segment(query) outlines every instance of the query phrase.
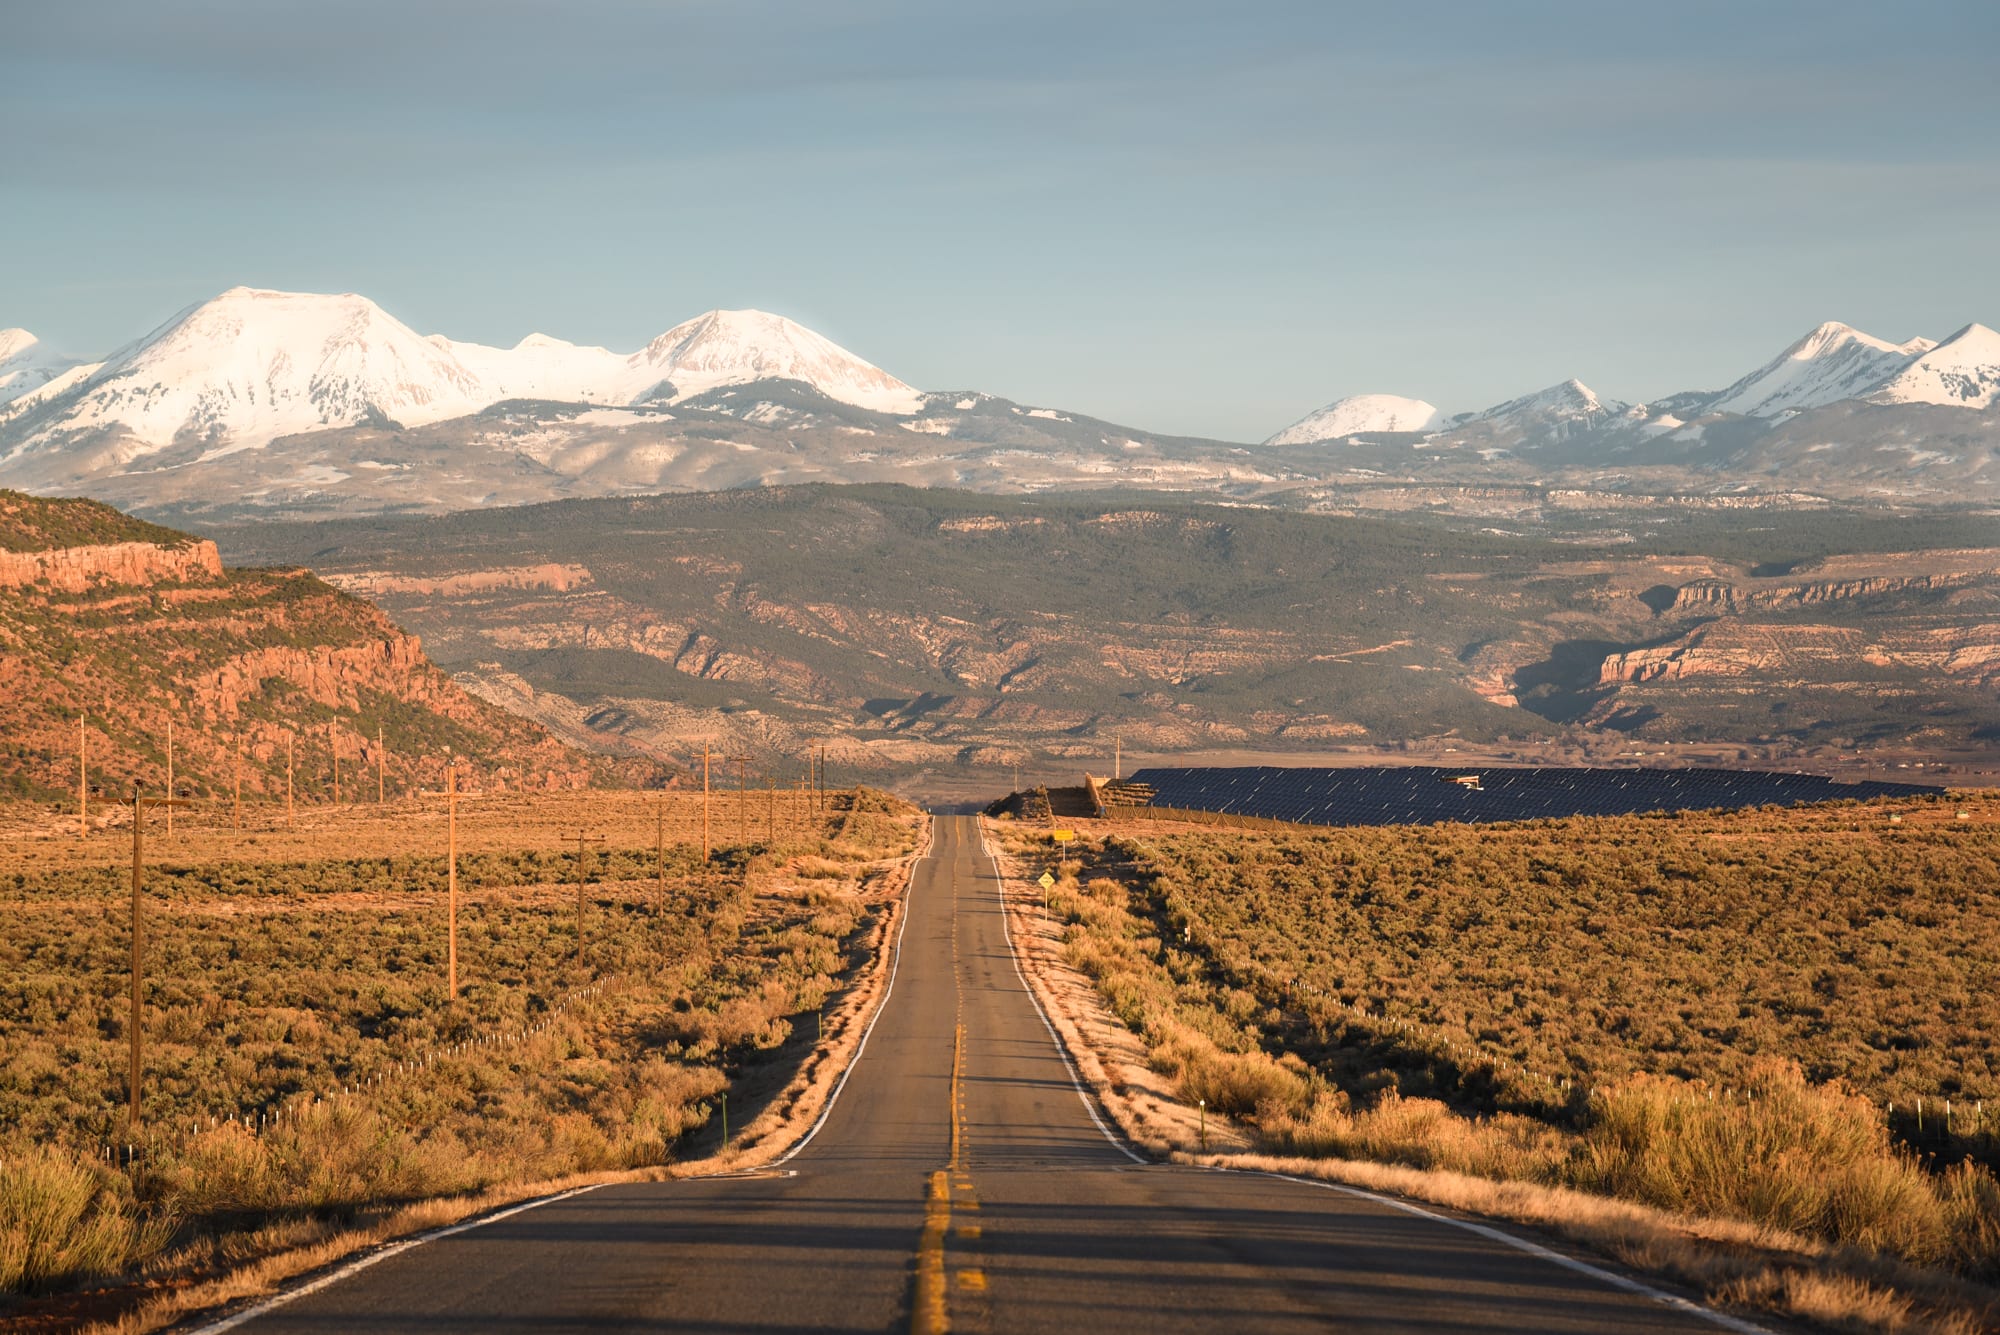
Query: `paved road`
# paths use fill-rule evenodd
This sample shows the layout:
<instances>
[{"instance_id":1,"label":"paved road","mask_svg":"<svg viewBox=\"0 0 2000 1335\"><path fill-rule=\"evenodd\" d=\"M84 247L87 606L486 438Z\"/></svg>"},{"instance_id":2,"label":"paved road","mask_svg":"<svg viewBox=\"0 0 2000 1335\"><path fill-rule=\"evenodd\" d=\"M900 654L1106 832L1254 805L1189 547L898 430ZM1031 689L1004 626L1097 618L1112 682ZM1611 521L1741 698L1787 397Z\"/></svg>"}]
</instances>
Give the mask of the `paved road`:
<instances>
[{"instance_id":1,"label":"paved road","mask_svg":"<svg viewBox=\"0 0 2000 1335\"><path fill-rule=\"evenodd\" d=\"M412 1248L236 1326L257 1335L330 1331L451 1332L937 1328L979 1331L1307 1330L1497 1332L1716 1331L1710 1321L1464 1229L1305 1183L1137 1163L1097 1129L1019 978L1004 933L994 875L970 818L940 817L934 855L917 866L893 992L851 1077L816 1139L780 1169L764 1175L599 1188Z\"/></svg>"}]
</instances>

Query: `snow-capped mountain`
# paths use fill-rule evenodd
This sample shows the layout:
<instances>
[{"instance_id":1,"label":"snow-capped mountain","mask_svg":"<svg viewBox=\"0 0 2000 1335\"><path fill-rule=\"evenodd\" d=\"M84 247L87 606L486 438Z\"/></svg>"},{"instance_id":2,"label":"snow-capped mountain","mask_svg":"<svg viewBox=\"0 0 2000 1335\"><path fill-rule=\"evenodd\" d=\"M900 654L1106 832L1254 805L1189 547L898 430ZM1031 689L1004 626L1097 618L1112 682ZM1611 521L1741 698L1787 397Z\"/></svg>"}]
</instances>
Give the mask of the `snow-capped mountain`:
<instances>
[{"instance_id":1,"label":"snow-capped mountain","mask_svg":"<svg viewBox=\"0 0 2000 1335\"><path fill-rule=\"evenodd\" d=\"M755 310L735 311L715 310L666 331L628 360L630 400L654 396L659 384L671 384L675 401L723 387L767 380L793 380L807 383L834 400L891 414L916 414L925 405L922 393L790 319Z\"/></svg>"},{"instance_id":2,"label":"snow-capped mountain","mask_svg":"<svg viewBox=\"0 0 2000 1335\"><path fill-rule=\"evenodd\" d=\"M579 346L535 332L507 350L432 336L429 341L456 359L482 386L482 395L493 402L514 399L591 403L622 403L631 397L625 390L630 358L600 347Z\"/></svg>"},{"instance_id":3,"label":"snow-capped mountain","mask_svg":"<svg viewBox=\"0 0 2000 1335\"><path fill-rule=\"evenodd\" d=\"M1630 406L1615 400L1606 400L1575 378L1490 408L1459 424L1463 427L1482 428L1487 434L1526 440L1537 438L1562 440L1628 414Z\"/></svg>"},{"instance_id":4,"label":"snow-capped mountain","mask_svg":"<svg viewBox=\"0 0 2000 1335\"><path fill-rule=\"evenodd\" d=\"M1929 340L1920 338L1894 345L1838 322L1826 322L1815 328L1770 362L1726 388L1704 405L1705 411L1771 418L1871 393L1918 356L1936 346Z\"/></svg>"},{"instance_id":5,"label":"snow-capped mountain","mask_svg":"<svg viewBox=\"0 0 2000 1335\"><path fill-rule=\"evenodd\" d=\"M1925 347L1865 396L1872 402L1887 404L1928 404L1984 409L2000 398L2000 333L1974 322L1939 344Z\"/></svg>"},{"instance_id":6,"label":"snow-capped mountain","mask_svg":"<svg viewBox=\"0 0 2000 1335\"><path fill-rule=\"evenodd\" d=\"M358 295L322 296L237 288L183 312L146 338L122 350L59 395L42 395L32 414L38 435L108 432L128 438L120 453L134 459L180 441L222 448L261 444L277 437L370 420L426 423L475 411L486 402L478 380L447 351L441 350Z\"/></svg>"},{"instance_id":7,"label":"snow-capped mountain","mask_svg":"<svg viewBox=\"0 0 2000 1335\"><path fill-rule=\"evenodd\" d=\"M75 359L62 357L52 352L25 328L0 329L0 406L41 389L79 364Z\"/></svg>"},{"instance_id":8,"label":"snow-capped mountain","mask_svg":"<svg viewBox=\"0 0 2000 1335\"><path fill-rule=\"evenodd\" d=\"M675 326L630 354L534 334L505 349L417 333L363 297L235 289L191 309L100 363L68 364L21 330L0 331L0 486L90 494L143 512L353 514L517 504L562 497L801 483L883 481L1001 491L1111 486L1219 493L1249 501L1308 486L1517 485L1730 493L1804 490L1827 496L2000 501L2000 333L1972 324L1943 342L1890 343L1841 324L1824 324L1724 390L1684 392L1640 406L1603 398L1576 379L1448 419L1425 399L1373 394L1340 399L1269 437L1266 449L1152 433L1052 407L1031 407L971 391L925 394L786 318L757 311L714 311Z\"/></svg>"},{"instance_id":9,"label":"snow-capped mountain","mask_svg":"<svg viewBox=\"0 0 2000 1335\"><path fill-rule=\"evenodd\" d=\"M624 405L640 402L678 402L722 388L775 380L797 381L838 402L891 414L912 414L922 409L924 394L805 327L783 317L757 310L715 310L673 327L630 355L533 334L508 350L434 337L431 341L479 378L491 403L513 398Z\"/></svg>"},{"instance_id":10,"label":"snow-capped mountain","mask_svg":"<svg viewBox=\"0 0 2000 1335\"><path fill-rule=\"evenodd\" d=\"M1353 437L1358 435L1430 431L1439 424L1441 417L1438 408L1423 400L1384 394L1365 394L1342 398L1312 413L1265 440L1265 446L1304 445Z\"/></svg>"},{"instance_id":11,"label":"snow-capped mountain","mask_svg":"<svg viewBox=\"0 0 2000 1335\"><path fill-rule=\"evenodd\" d=\"M924 404L920 392L790 320L759 311L715 311L676 326L629 356L533 334L508 350L419 335L363 296L280 292L238 287L188 310L103 363L59 383L23 369L24 403L9 406L0 424L17 438L0 459L54 449L86 437L93 442L92 467L122 465L176 446L202 446L210 453L260 447L283 436L375 423L419 426L476 413L503 400L526 399L601 405L681 400L720 388L778 379L802 382L830 399L884 413L914 413ZM5 369L33 353L33 339L21 334Z\"/></svg>"}]
</instances>

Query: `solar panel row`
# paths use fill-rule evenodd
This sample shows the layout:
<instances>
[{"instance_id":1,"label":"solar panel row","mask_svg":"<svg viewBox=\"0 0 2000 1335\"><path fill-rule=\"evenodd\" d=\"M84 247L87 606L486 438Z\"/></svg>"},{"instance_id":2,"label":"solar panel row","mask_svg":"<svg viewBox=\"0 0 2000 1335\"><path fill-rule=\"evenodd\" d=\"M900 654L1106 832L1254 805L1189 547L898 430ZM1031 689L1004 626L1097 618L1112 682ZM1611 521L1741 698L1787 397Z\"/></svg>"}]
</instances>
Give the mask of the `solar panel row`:
<instances>
[{"instance_id":1,"label":"solar panel row","mask_svg":"<svg viewBox=\"0 0 2000 1335\"><path fill-rule=\"evenodd\" d=\"M1521 767L1466 769L1397 766L1340 768L1241 767L1237 768L1146 768L1128 777L1155 790L1150 806L1232 814L1322 825L1368 825L1501 822L1583 815L1604 816L1687 810L1709 810L1942 794L1940 787L1875 781L1841 782L1820 775L1697 768L1651 769Z\"/></svg>"}]
</instances>

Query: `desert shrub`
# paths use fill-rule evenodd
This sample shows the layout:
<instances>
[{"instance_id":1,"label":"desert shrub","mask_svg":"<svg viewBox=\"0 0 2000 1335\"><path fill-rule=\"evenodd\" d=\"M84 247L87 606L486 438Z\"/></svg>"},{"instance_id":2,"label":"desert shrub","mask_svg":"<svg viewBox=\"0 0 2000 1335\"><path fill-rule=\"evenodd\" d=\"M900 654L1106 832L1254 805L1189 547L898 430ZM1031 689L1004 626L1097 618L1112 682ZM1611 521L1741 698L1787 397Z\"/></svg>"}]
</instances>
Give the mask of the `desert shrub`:
<instances>
[{"instance_id":1,"label":"desert shrub","mask_svg":"<svg viewBox=\"0 0 2000 1335\"><path fill-rule=\"evenodd\" d=\"M875 908L859 884L893 848L908 844L911 821L876 809L850 841L854 861L808 860L803 887L786 851L723 850L707 865L686 848L668 849L666 886L652 847L593 853L583 951L578 950L573 854L537 849L462 855L457 1000L443 990L442 860L380 857L163 866L150 886L145 1125L134 1175L92 1167L91 1151L112 1137L124 1146L127 954L120 877L97 867L24 873L0 958L0 1157L0 1215L0 1292L121 1268L158 1250L173 1227L199 1245L305 1219L595 1169L668 1162L740 1065L788 1038L794 1013L821 1005L860 956L853 939Z\"/></svg>"},{"instance_id":2,"label":"desert shrub","mask_svg":"<svg viewBox=\"0 0 2000 1335\"><path fill-rule=\"evenodd\" d=\"M173 1228L169 1216L139 1217L122 1177L57 1149L38 1148L0 1162L0 1291L31 1289L74 1276L113 1273L160 1250Z\"/></svg>"},{"instance_id":3,"label":"desert shrub","mask_svg":"<svg viewBox=\"0 0 2000 1335\"><path fill-rule=\"evenodd\" d=\"M1911 1156L1892 1145L1879 1111L1840 1088L1810 1086L1795 1063L1767 1062L1756 1067L1745 1099L1714 1097L1714 1092L1682 1081L1641 1075L1599 1092L1593 1102L1572 1176L1578 1186L1695 1214L1746 1219L1926 1261L1943 1260L1949 1245L1944 1205L1931 1177Z\"/></svg>"},{"instance_id":4,"label":"desert shrub","mask_svg":"<svg viewBox=\"0 0 2000 1335\"><path fill-rule=\"evenodd\" d=\"M1570 1186L1694 1214L1744 1220L1977 1276L2000 1274L2000 1182L1978 1162L1935 1169L1899 1141L1876 1097L1927 1079L1959 1100L1958 1146L1981 1146L1977 1095L1995 1090L2000 1004L1977 980L2000 962L2000 863L1992 827L1917 826L1886 837L1840 811L1576 820L1524 827L1168 835L1081 847L1081 889L1053 897L1066 925L1065 951L1186 1098L1248 1121L1267 1148Z\"/></svg>"}]
</instances>

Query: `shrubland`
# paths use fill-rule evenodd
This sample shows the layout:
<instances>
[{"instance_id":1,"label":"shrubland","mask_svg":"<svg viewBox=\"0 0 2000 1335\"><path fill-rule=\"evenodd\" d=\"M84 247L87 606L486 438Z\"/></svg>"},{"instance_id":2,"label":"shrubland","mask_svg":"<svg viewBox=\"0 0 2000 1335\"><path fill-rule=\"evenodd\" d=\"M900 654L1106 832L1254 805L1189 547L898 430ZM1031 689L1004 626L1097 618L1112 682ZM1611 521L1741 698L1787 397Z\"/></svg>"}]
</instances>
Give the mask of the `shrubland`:
<instances>
[{"instance_id":1,"label":"shrubland","mask_svg":"<svg viewBox=\"0 0 2000 1335\"><path fill-rule=\"evenodd\" d=\"M1736 1220L1986 1281L2000 1277L2000 1187L1990 1170L2000 1004L1987 984L2000 964L2000 801L1974 799L1902 810L1863 806L1461 827L1234 832L1098 822L1049 897L1069 956L1186 1100L1241 1120L1266 1153L1360 1159L1580 1190L1699 1217ZM1920 1093L1929 1111L1921 1132L1913 1114Z\"/></svg>"},{"instance_id":2,"label":"shrubland","mask_svg":"<svg viewBox=\"0 0 2000 1335\"><path fill-rule=\"evenodd\" d=\"M360 813L314 813L313 828L248 835L185 823L144 878L144 1103L135 1129L127 1105L131 888L112 841L38 849L0 864L0 957L0 1290L31 1290L142 1265L175 1269L258 1246L303 1222L587 1172L667 1165L716 1117L738 1075L768 1061L847 984L884 909L879 872L915 848L919 815L895 800L863 791L754 831L779 837L700 849L698 809L688 799L616 794L461 805L457 997L447 993L446 866L430 811L394 808L372 823ZM532 813L552 801L604 834L583 844L583 939L578 942L578 851L566 821Z\"/></svg>"}]
</instances>

